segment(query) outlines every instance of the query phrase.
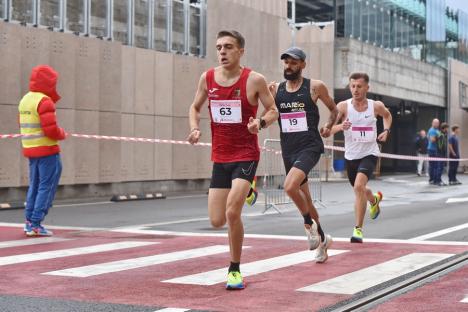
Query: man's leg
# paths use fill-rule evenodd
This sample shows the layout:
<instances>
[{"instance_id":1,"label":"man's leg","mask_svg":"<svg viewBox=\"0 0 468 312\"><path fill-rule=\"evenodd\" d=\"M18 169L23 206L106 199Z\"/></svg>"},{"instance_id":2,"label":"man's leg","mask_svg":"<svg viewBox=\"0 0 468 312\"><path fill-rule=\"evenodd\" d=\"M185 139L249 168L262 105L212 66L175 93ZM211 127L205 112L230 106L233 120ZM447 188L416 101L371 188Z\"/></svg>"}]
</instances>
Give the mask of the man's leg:
<instances>
[{"instance_id":1,"label":"man's leg","mask_svg":"<svg viewBox=\"0 0 468 312\"><path fill-rule=\"evenodd\" d=\"M435 161L429 161L429 181L433 183L435 183L437 167L437 162ZM429 150L428 153L429 157L436 157L436 152Z\"/></svg>"},{"instance_id":2,"label":"man's leg","mask_svg":"<svg viewBox=\"0 0 468 312\"><path fill-rule=\"evenodd\" d=\"M456 181L455 172L456 168L455 166L455 162L451 161L449 163L448 175L449 183L452 183Z\"/></svg>"},{"instance_id":3,"label":"man's leg","mask_svg":"<svg viewBox=\"0 0 468 312\"><path fill-rule=\"evenodd\" d=\"M417 173L420 177L421 176L424 162L424 161L420 159L418 160L417 169ZM423 155L419 153L417 154L419 158L420 157Z\"/></svg>"},{"instance_id":4,"label":"man's leg","mask_svg":"<svg viewBox=\"0 0 468 312\"><path fill-rule=\"evenodd\" d=\"M53 234L51 231L49 231L42 227L41 223L42 223L44 219L48 209L48 201L56 178L57 168L57 163L55 155L39 158L38 170L39 172L39 185L36 199L32 215L31 220L32 231L27 233L30 236L40 235L41 236L49 236Z\"/></svg>"},{"instance_id":5,"label":"man's leg","mask_svg":"<svg viewBox=\"0 0 468 312\"><path fill-rule=\"evenodd\" d=\"M301 213L302 215L306 214L310 212L308 208L307 201L308 200L304 192L301 188L301 183L303 183L306 178L306 176L304 172L298 168L292 167L286 177L284 184L284 189L287 194L293 201ZM311 213L312 218L313 218L317 221L318 219L318 214L312 215ZM308 187L307 183L303 184Z\"/></svg>"},{"instance_id":6,"label":"man's leg","mask_svg":"<svg viewBox=\"0 0 468 312\"><path fill-rule=\"evenodd\" d=\"M226 224L226 206L228 195L231 189L217 188L210 188L208 195L208 213L212 226L216 228L220 228Z\"/></svg>"},{"instance_id":7,"label":"man's leg","mask_svg":"<svg viewBox=\"0 0 468 312\"><path fill-rule=\"evenodd\" d=\"M371 191L367 186L368 181L368 177L364 174L358 171L354 184L354 190L356 198L355 199L355 219L357 227L362 228L367 205L367 201L374 202L374 196Z\"/></svg>"},{"instance_id":8,"label":"man's leg","mask_svg":"<svg viewBox=\"0 0 468 312\"><path fill-rule=\"evenodd\" d=\"M234 263L240 263L244 233L244 229L241 217L242 208L246 197L250 189L250 182L241 178L237 178L232 181L232 187L227 197L226 212L226 218L228 225L228 232L231 250L231 261Z\"/></svg>"},{"instance_id":9,"label":"man's leg","mask_svg":"<svg viewBox=\"0 0 468 312\"><path fill-rule=\"evenodd\" d=\"M54 200L61 175L62 171L62 166L60 154L54 156L56 156L56 170L54 178L51 192L49 193L49 197L47 201L47 207L45 212L45 216L48 214L49 210L52 206Z\"/></svg>"},{"instance_id":10,"label":"man's leg","mask_svg":"<svg viewBox=\"0 0 468 312\"><path fill-rule=\"evenodd\" d=\"M29 158L29 186L27 194L25 212L25 217L26 221L30 221L33 212L39 185L39 177L38 162L38 158Z\"/></svg>"}]
</instances>

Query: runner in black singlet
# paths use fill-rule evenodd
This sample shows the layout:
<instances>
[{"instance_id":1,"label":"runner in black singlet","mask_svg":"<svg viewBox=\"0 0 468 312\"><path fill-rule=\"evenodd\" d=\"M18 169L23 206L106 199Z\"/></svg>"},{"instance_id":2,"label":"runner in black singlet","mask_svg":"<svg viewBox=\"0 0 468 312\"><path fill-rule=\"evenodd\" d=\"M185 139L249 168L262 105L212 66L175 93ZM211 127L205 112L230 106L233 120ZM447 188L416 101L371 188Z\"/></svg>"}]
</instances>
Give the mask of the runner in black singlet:
<instances>
[{"instance_id":1,"label":"runner in black singlet","mask_svg":"<svg viewBox=\"0 0 468 312\"><path fill-rule=\"evenodd\" d=\"M318 80L312 80L302 77L302 71L306 65L305 61L306 55L302 50L296 47L291 47L280 56L284 63L284 76L286 80L280 84L274 83L270 84L270 90L275 97L275 101L280 115L279 121L282 155L287 175L284 184L284 188L289 197L293 200L303 216L305 229L308 239L310 250L316 250L315 262L324 263L328 257L327 251L332 242L332 236L325 235L320 224L318 213L313 204L307 180L307 176L312 168L319 162L320 156L324 151L324 146L321 136L326 137L330 136L330 129L334 125L337 115L336 104L329 95L327 88L323 82ZM318 98L331 110L329 119L319 133L318 126L320 118L317 103Z\"/></svg>"}]
</instances>

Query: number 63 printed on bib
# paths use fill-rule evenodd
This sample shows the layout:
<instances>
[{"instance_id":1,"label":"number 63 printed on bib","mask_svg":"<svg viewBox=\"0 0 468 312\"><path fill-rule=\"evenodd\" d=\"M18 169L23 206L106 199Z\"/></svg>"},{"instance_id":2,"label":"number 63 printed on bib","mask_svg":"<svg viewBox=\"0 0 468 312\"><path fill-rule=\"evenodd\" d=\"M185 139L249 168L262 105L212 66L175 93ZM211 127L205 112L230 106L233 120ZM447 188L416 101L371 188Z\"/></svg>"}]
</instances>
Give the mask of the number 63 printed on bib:
<instances>
[{"instance_id":1,"label":"number 63 printed on bib","mask_svg":"<svg viewBox=\"0 0 468 312\"><path fill-rule=\"evenodd\" d=\"M214 123L242 123L242 117L241 100L211 100L210 104L211 115Z\"/></svg>"}]
</instances>

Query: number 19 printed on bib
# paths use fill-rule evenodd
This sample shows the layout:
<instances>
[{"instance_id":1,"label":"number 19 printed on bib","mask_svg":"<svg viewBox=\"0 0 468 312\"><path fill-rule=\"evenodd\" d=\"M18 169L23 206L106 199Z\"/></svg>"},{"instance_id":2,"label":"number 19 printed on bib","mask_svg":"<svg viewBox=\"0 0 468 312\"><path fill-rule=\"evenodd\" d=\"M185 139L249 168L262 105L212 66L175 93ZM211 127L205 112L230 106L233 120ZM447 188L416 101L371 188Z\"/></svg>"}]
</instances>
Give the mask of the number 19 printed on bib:
<instances>
[{"instance_id":1,"label":"number 19 printed on bib","mask_svg":"<svg viewBox=\"0 0 468 312\"><path fill-rule=\"evenodd\" d=\"M241 100L210 100L210 106L213 122L218 123L241 123L242 119Z\"/></svg>"},{"instance_id":2,"label":"number 19 printed on bib","mask_svg":"<svg viewBox=\"0 0 468 312\"><path fill-rule=\"evenodd\" d=\"M306 112L302 111L302 112L285 113L281 113L281 125L282 131L283 133L308 131L308 128L306 116Z\"/></svg>"}]
</instances>

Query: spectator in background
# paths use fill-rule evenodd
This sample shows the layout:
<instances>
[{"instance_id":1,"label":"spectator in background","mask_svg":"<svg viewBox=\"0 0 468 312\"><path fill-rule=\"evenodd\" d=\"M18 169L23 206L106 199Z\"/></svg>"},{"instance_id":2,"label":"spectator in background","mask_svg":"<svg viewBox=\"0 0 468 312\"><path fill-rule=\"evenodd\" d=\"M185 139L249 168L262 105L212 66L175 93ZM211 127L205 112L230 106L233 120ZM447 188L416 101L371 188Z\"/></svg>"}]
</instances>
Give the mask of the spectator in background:
<instances>
[{"instance_id":1,"label":"spectator in background","mask_svg":"<svg viewBox=\"0 0 468 312\"><path fill-rule=\"evenodd\" d=\"M19 120L22 137L23 155L29 159L29 186L26 199L24 232L29 236L51 236L53 233L45 228L42 223L52 205L61 174L62 168L58 141L66 139L65 131L58 126L56 118L56 103L61 99L56 90L58 74L54 69L46 65L40 65L33 68L30 78L29 91L21 100L19 104Z\"/></svg>"},{"instance_id":2,"label":"spectator in background","mask_svg":"<svg viewBox=\"0 0 468 312\"><path fill-rule=\"evenodd\" d=\"M448 142L449 158L454 159L459 159L460 157L459 146L459 138L458 140L460 130L458 125L454 125L452 128L452 134L450 137ZM459 163L458 161L450 161L449 164L448 176L449 180L449 185L457 185L461 184L461 182L457 180L456 176Z\"/></svg>"},{"instance_id":3,"label":"spectator in background","mask_svg":"<svg viewBox=\"0 0 468 312\"><path fill-rule=\"evenodd\" d=\"M439 157L447 158L448 140L448 136L449 126L447 123L443 122L440 127L440 135L437 141L438 149L438 153ZM440 174L439 180L441 181L443 185L448 185L444 182L443 182L441 178L443 173L445 170L447 165L447 161L440 161L438 174Z\"/></svg>"},{"instance_id":4,"label":"spectator in background","mask_svg":"<svg viewBox=\"0 0 468 312\"><path fill-rule=\"evenodd\" d=\"M429 157L438 157L438 139L441 134L439 130L440 122L438 119L433 119L432 123L432 127L428 131L427 135L428 137L428 142L427 151ZM437 161L429 161L429 183L435 185L443 186L444 185L441 180L442 168L439 169L441 162ZM440 169L440 174L438 173Z\"/></svg>"},{"instance_id":5,"label":"spectator in background","mask_svg":"<svg viewBox=\"0 0 468 312\"><path fill-rule=\"evenodd\" d=\"M415 141L415 144L418 158L419 157L427 157L427 151L428 141L425 130L420 130L420 131ZM417 175L420 176L422 175L423 167L427 177L428 175L428 164L427 160L424 160L420 159L419 161L418 159L417 171Z\"/></svg>"}]
</instances>

